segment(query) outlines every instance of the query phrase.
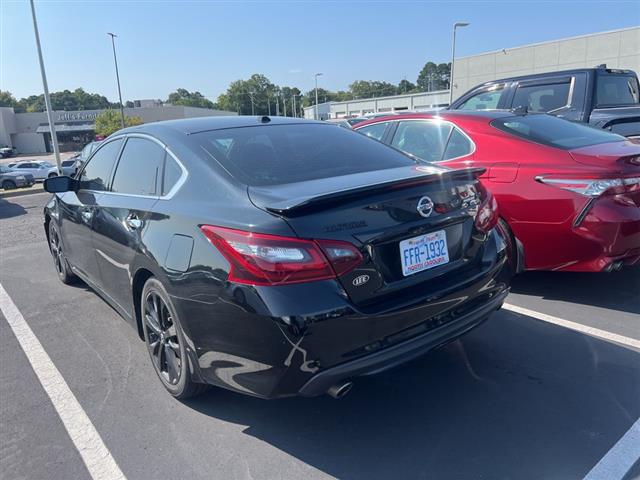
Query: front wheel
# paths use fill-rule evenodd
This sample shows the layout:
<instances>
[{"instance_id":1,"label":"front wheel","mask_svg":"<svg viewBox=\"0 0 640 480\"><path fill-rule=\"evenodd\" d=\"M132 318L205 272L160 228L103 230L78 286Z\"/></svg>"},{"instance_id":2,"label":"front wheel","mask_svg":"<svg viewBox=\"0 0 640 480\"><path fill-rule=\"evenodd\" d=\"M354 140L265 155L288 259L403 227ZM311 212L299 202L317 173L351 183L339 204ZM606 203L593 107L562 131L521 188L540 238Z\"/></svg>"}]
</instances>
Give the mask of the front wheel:
<instances>
[{"instance_id":1,"label":"front wheel","mask_svg":"<svg viewBox=\"0 0 640 480\"><path fill-rule=\"evenodd\" d=\"M161 283L157 279L152 277L145 283L141 297L141 308L142 322L145 342L155 371L166 390L177 399L186 399L197 395L206 390L207 385L196 383L192 380L189 369L184 334L178 316L166 291Z\"/></svg>"},{"instance_id":2,"label":"front wheel","mask_svg":"<svg viewBox=\"0 0 640 480\"><path fill-rule=\"evenodd\" d=\"M17 188L16 183L10 180L6 180L2 182L2 188L5 190L12 190Z\"/></svg>"},{"instance_id":3,"label":"front wheel","mask_svg":"<svg viewBox=\"0 0 640 480\"><path fill-rule=\"evenodd\" d=\"M58 174L54 172L53 172L49 174L48 177L49 178L53 178L58 176Z\"/></svg>"}]
</instances>

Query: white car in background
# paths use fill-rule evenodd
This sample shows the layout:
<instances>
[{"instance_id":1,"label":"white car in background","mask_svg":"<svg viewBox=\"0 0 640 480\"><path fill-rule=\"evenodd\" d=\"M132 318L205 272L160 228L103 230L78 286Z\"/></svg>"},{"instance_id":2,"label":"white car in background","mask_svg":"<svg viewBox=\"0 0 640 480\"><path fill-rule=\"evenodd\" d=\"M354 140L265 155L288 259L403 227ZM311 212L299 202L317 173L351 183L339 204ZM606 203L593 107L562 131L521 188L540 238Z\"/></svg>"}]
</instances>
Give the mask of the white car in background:
<instances>
[{"instance_id":1,"label":"white car in background","mask_svg":"<svg viewBox=\"0 0 640 480\"><path fill-rule=\"evenodd\" d=\"M32 174L36 181L42 181L48 178L58 176L58 170L56 166L46 161L27 161L23 162L10 163L8 167L17 172Z\"/></svg>"}]
</instances>

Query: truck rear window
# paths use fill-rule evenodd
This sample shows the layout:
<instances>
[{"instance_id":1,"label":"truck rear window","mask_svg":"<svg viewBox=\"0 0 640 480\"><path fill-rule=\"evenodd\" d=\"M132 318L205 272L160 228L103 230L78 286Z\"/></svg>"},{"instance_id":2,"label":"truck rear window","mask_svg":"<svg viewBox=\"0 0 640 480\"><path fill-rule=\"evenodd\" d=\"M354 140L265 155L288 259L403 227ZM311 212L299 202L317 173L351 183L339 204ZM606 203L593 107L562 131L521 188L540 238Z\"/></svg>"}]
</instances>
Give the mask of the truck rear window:
<instances>
[{"instance_id":1,"label":"truck rear window","mask_svg":"<svg viewBox=\"0 0 640 480\"><path fill-rule=\"evenodd\" d=\"M562 119L547 114L527 114L529 115L500 118L492 121L491 125L510 134L538 143L562 149L571 149L584 147L597 144L624 141L624 137L596 128Z\"/></svg>"},{"instance_id":2,"label":"truck rear window","mask_svg":"<svg viewBox=\"0 0 640 480\"><path fill-rule=\"evenodd\" d=\"M596 103L598 107L611 106L633 105L639 103L639 94L638 81L635 76L627 75L601 74L596 77Z\"/></svg>"},{"instance_id":3,"label":"truck rear window","mask_svg":"<svg viewBox=\"0 0 640 480\"><path fill-rule=\"evenodd\" d=\"M334 124L301 123L297 124L253 126L202 132L193 135L207 153L216 160L237 180L249 186L263 186L298 182L412 165L417 163L409 157L379 142L374 141L359 133L338 126Z\"/></svg>"}]
</instances>

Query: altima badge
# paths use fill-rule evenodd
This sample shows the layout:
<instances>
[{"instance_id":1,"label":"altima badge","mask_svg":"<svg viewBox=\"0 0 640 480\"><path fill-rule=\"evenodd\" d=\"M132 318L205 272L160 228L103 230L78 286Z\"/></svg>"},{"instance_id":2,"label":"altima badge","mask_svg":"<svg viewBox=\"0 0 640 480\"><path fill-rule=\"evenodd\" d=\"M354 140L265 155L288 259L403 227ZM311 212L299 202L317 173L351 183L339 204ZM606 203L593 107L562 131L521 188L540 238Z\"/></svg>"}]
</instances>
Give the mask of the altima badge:
<instances>
[{"instance_id":1,"label":"altima badge","mask_svg":"<svg viewBox=\"0 0 640 480\"><path fill-rule=\"evenodd\" d=\"M433 201L428 196L424 196L419 199L416 208L419 214L423 217L429 217L433 211L434 205Z\"/></svg>"},{"instance_id":2,"label":"altima badge","mask_svg":"<svg viewBox=\"0 0 640 480\"><path fill-rule=\"evenodd\" d=\"M352 281L352 284L357 287L366 284L369 280L370 279L369 275L364 274L357 277Z\"/></svg>"}]
</instances>

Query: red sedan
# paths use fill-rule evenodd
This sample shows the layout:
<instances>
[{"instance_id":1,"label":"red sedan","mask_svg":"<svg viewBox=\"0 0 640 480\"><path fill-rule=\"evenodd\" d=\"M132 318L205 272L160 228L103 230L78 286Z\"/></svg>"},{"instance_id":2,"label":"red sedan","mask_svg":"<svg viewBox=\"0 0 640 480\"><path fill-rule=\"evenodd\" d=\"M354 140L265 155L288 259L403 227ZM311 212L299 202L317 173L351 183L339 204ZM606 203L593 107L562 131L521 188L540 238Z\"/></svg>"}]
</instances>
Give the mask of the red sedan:
<instances>
[{"instance_id":1,"label":"red sedan","mask_svg":"<svg viewBox=\"0 0 640 480\"><path fill-rule=\"evenodd\" d=\"M501 220L515 270L611 271L640 261L640 146L614 134L544 114L520 114L503 111L447 112L383 117L357 124L354 129L424 160L452 167L485 167L487 172L482 177L486 187L492 191L499 204Z\"/></svg>"}]
</instances>

